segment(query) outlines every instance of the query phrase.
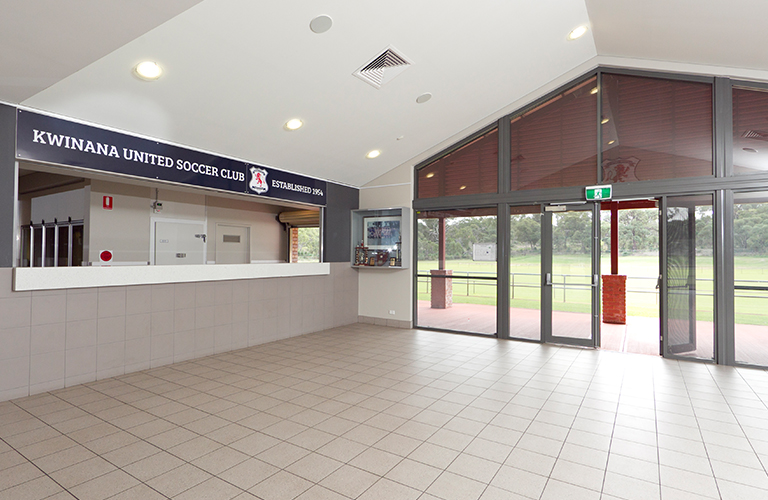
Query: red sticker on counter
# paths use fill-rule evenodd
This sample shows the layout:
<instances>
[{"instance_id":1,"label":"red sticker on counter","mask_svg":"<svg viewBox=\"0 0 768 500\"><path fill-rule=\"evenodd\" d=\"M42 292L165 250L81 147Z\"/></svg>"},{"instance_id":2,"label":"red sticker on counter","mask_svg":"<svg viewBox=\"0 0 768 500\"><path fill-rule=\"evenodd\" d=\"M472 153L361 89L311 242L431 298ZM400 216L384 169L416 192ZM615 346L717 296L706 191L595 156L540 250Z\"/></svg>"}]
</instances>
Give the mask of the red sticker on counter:
<instances>
[{"instance_id":1,"label":"red sticker on counter","mask_svg":"<svg viewBox=\"0 0 768 500\"><path fill-rule=\"evenodd\" d=\"M100 252L100 260L103 262L108 262L112 260L113 256L112 252L108 250L103 250L105 251Z\"/></svg>"}]
</instances>

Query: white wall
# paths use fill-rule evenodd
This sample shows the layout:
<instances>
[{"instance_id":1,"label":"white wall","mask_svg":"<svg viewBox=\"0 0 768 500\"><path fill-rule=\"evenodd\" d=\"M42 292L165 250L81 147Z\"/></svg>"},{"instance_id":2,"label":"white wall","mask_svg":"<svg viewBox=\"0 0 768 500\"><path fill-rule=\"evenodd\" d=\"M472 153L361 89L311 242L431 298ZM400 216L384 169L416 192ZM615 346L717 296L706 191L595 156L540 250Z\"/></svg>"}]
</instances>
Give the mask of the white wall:
<instances>
[{"instance_id":1,"label":"white wall","mask_svg":"<svg viewBox=\"0 0 768 500\"><path fill-rule=\"evenodd\" d=\"M215 261L216 225L220 223L246 226L250 228L250 261L264 261L268 262L285 261L287 253L287 236L282 226L276 219L276 215L287 208L241 200L222 198L184 191L152 188L97 180L93 180L90 186L79 191L89 204L84 217L86 221L86 254L90 262L99 262L100 251L109 250L113 252L115 262L150 262L150 227L158 219L177 219L207 222L207 261ZM103 208L103 196L113 196L113 209L108 211ZM163 205L160 213L153 213L152 203L157 199Z\"/></svg>"},{"instance_id":2,"label":"white wall","mask_svg":"<svg viewBox=\"0 0 768 500\"><path fill-rule=\"evenodd\" d=\"M264 205L241 200L212 197L208 196L207 201L208 236L207 243L208 247L207 252L209 262L215 260L216 227L219 223L240 226L246 226L250 228L250 261L262 261L271 262L280 261L285 262L287 255L287 235L282 226L276 219L277 214L288 209L273 205Z\"/></svg>"},{"instance_id":3,"label":"white wall","mask_svg":"<svg viewBox=\"0 0 768 500\"><path fill-rule=\"evenodd\" d=\"M411 268L400 270L358 268L359 281L358 310L362 320L373 318L380 324L386 324L387 320L410 323L412 319L413 296L412 291L412 276L415 259L411 255ZM413 167L407 164L394 169L362 187L360 191L360 209L372 209L398 207L408 207L412 206L413 181ZM413 217L410 216L411 224L401 229L403 231L413 232Z\"/></svg>"},{"instance_id":4,"label":"white wall","mask_svg":"<svg viewBox=\"0 0 768 500\"><path fill-rule=\"evenodd\" d=\"M85 188L51 194L32 198L31 203L31 220L39 224L42 219L48 222L53 222L54 218L60 221L67 221L70 216L72 220L83 220L87 206Z\"/></svg>"},{"instance_id":5,"label":"white wall","mask_svg":"<svg viewBox=\"0 0 768 500\"><path fill-rule=\"evenodd\" d=\"M113 252L113 262L141 262L145 263L149 262L150 236L149 232L151 208L150 203L150 188L126 184L92 180L90 188L90 218L88 226L88 248L87 259L91 262L100 262L99 254L106 249ZM112 210L103 209L103 196L113 196Z\"/></svg>"}]
</instances>

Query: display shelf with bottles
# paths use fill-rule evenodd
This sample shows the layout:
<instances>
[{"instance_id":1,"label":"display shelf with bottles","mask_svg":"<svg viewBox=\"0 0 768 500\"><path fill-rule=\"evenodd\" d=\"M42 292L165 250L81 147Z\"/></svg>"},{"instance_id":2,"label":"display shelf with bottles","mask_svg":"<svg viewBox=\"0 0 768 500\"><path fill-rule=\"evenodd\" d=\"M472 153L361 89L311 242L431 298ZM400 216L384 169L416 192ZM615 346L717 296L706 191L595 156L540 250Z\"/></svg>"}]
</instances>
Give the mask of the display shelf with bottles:
<instances>
[{"instance_id":1,"label":"display shelf with bottles","mask_svg":"<svg viewBox=\"0 0 768 500\"><path fill-rule=\"evenodd\" d=\"M410 208L404 207L352 210L351 217L351 265L356 268L364 269L407 269L410 265L410 247L411 243Z\"/></svg>"}]
</instances>

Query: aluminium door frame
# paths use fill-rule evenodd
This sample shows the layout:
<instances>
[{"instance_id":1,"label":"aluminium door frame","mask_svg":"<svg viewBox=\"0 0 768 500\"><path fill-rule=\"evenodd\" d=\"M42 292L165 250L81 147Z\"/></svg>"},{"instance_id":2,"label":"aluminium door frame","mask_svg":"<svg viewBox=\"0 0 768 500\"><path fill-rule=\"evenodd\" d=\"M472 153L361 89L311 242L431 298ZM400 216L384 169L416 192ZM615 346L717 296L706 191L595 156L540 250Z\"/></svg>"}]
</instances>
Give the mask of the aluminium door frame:
<instances>
[{"instance_id":1,"label":"aluminium door frame","mask_svg":"<svg viewBox=\"0 0 768 500\"><path fill-rule=\"evenodd\" d=\"M567 203L542 204L541 243L542 250L541 261L541 338L543 343L595 348L600 345L601 309L600 246L600 202L565 202ZM591 335L589 339L585 339L557 336L553 335L552 328L553 300L553 288L551 280L553 261L553 250L552 211L546 211L544 207L548 205L566 205L566 211L590 211L592 215L591 242L591 319ZM581 210L573 208L568 210L567 205L589 207ZM550 274L550 280L545 279Z\"/></svg>"}]
</instances>

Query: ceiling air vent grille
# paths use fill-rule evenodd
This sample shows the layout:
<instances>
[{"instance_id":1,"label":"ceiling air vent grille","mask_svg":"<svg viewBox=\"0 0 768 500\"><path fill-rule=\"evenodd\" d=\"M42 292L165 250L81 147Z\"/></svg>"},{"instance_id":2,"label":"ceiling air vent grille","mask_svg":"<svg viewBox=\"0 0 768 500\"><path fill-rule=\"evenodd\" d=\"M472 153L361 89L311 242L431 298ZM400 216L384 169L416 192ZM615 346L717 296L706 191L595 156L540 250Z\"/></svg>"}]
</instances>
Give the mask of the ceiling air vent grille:
<instances>
[{"instance_id":1,"label":"ceiling air vent grille","mask_svg":"<svg viewBox=\"0 0 768 500\"><path fill-rule=\"evenodd\" d=\"M412 63L403 55L397 52L391 45L352 74L357 77L378 89L409 67Z\"/></svg>"},{"instance_id":2,"label":"ceiling air vent grille","mask_svg":"<svg viewBox=\"0 0 768 500\"><path fill-rule=\"evenodd\" d=\"M742 135L742 137L747 138L760 140L764 141L768 141L768 132L764 131L750 130L746 130Z\"/></svg>"}]
</instances>

